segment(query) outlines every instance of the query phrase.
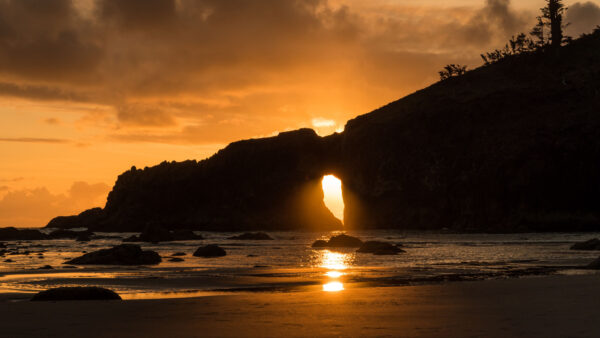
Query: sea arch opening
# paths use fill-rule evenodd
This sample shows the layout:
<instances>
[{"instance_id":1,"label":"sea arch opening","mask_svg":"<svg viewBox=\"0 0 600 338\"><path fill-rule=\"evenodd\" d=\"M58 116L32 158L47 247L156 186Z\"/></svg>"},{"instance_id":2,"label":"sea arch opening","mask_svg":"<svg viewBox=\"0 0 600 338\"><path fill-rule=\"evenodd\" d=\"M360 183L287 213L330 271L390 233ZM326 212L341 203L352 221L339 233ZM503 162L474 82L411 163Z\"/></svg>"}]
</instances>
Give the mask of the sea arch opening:
<instances>
[{"instance_id":1,"label":"sea arch opening","mask_svg":"<svg viewBox=\"0 0 600 338\"><path fill-rule=\"evenodd\" d=\"M344 204L342 192L342 183L340 179L333 175L329 174L322 177L321 183L324 197L323 201L325 205L331 212L334 216L344 222Z\"/></svg>"}]
</instances>

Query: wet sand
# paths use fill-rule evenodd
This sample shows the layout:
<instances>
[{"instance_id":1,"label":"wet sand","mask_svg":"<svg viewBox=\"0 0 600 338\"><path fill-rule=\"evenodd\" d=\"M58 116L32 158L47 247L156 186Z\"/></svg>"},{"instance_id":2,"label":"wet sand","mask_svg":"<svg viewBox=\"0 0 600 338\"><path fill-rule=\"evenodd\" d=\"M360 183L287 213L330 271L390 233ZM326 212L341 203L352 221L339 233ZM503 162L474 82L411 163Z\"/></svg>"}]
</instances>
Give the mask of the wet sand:
<instances>
[{"instance_id":1,"label":"wet sand","mask_svg":"<svg viewBox=\"0 0 600 338\"><path fill-rule=\"evenodd\" d=\"M317 288L304 292L278 293L247 293L195 298L148 300L59 302L1 302L0 307L1 328L0 336L5 337L286 337L339 336L472 337L596 337L600 335L600 328L597 321L600 314L600 275L554 276L416 286L361 288L354 287L338 292L324 292Z\"/></svg>"}]
</instances>

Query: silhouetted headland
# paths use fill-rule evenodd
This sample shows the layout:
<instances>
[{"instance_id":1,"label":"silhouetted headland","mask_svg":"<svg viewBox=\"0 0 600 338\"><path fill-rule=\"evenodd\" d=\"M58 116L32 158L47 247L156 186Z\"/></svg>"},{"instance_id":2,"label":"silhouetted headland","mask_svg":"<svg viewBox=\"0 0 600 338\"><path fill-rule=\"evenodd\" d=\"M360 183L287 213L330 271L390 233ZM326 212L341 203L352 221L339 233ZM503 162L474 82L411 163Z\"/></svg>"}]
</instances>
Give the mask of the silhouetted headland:
<instances>
[{"instance_id":1,"label":"silhouetted headland","mask_svg":"<svg viewBox=\"0 0 600 338\"><path fill-rule=\"evenodd\" d=\"M149 223L156 222L166 229L187 228L197 230L235 231L264 230L337 230L343 226L324 205L320 179L328 173L342 179L345 208L345 229L393 228L398 229L448 229L458 231L514 232L519 231L577 231L600 230L600 95L600 32L596 30L564 47L512 56L438 83L348 122L343 133L320 137L308 129L282 133L275 137L235 142L204 161L165 162L153 167L141 169L133 168L119 176L103 209L91 209L77 216L56 217L47 226L62 228L86 227L93 231L142 231Z\"/></svg>"}]
</instances>

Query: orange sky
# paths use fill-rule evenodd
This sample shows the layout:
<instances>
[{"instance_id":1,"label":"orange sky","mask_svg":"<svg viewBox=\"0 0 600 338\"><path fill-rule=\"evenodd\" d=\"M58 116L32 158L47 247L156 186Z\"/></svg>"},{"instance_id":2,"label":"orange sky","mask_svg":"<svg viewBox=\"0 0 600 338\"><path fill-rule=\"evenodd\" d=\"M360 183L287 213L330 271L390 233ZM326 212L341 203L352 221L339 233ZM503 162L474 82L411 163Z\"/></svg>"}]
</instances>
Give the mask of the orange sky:
<instances>
[{"instance_id":1,"label":"orange sky","mask_svg":"<svg viewBox=\"0 0 600 338\"><path fill-rule=\"evenodd\" d=\"M233 140L272 135L284 130L313 126L322 135L341 129L346 120L390 102L437 80L437 70L447 63L465 63L472 67L480 65L479 53L502 45L512 34L529 30L544 0L509 1L505 0L369 0L226 0L81 0L0 0L0 155L0 226L43 226L52 216L79 212L86 208L104 204L106 194L119 174L133 165L140 167L153 165L165 160L203 159ZM571 7L571 34L578 35L600 23L600 2L582 3L566 1Z\"/></svg>"}]
</instances>

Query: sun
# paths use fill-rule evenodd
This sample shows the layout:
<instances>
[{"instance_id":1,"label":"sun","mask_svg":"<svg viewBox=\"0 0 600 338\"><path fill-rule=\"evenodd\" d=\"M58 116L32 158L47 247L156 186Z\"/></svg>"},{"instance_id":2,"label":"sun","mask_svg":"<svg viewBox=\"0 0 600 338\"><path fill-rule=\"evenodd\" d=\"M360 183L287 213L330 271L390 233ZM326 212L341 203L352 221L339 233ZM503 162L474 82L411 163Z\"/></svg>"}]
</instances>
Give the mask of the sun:
<instances>
[{"instance_id":1,"label":"sun","mask_svg":"<svg viewBox=\"0 0 600 338\"><path fill-rule=\"evenodd\" d=\"M338 178L332 175L325 175L322 180L322 187L324 194L324 202L327 208L332 212L334 216L343 221L344 208L344 204L342 195L341 182Z\"/></svg>"}]
</instances>

